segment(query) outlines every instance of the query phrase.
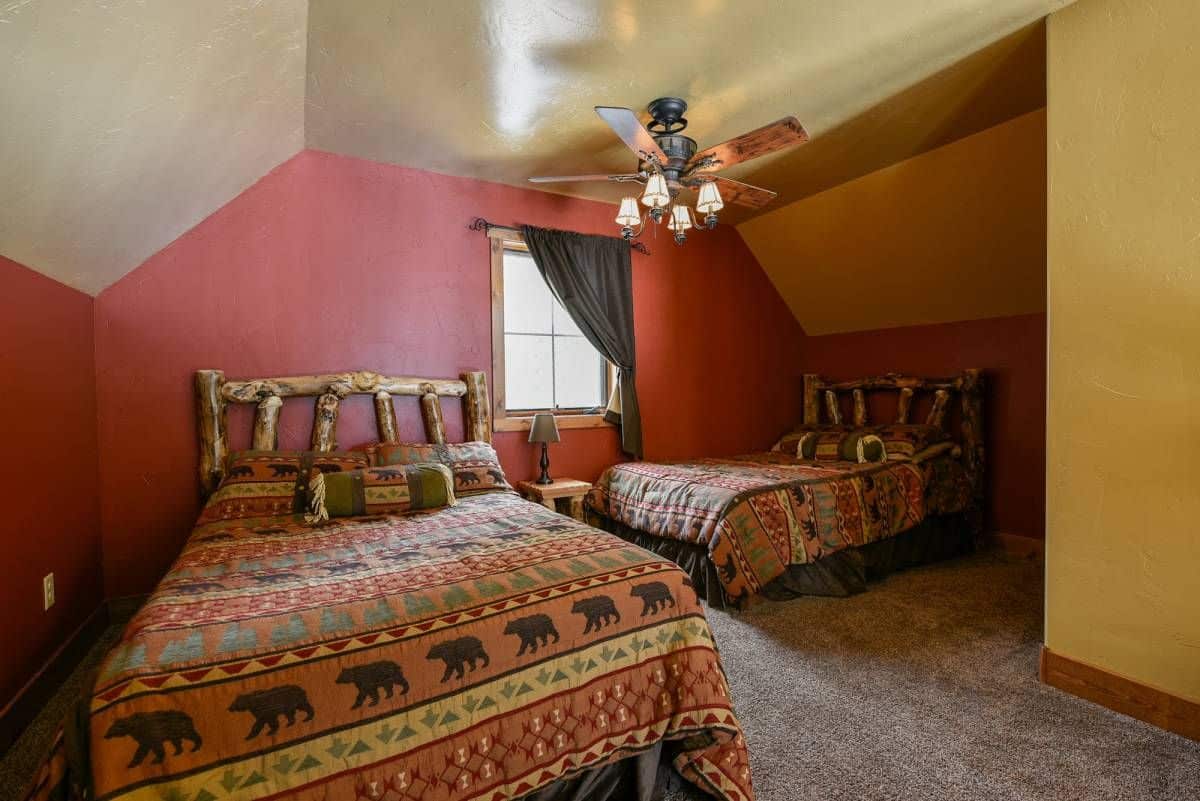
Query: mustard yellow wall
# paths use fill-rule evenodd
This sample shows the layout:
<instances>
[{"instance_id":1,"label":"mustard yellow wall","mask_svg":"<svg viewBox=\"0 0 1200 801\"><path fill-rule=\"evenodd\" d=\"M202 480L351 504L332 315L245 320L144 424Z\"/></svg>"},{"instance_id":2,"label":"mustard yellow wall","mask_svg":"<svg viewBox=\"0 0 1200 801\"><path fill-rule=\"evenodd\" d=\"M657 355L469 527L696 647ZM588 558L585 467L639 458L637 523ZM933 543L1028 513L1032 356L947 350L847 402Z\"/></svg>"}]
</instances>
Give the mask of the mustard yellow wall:
<instances>
[{"instance_id":1,"label":"mustard yellow wall","mask_svg":"<svg viewBox=\"0 0 1200 801\"><path fill-rule=\"evenodd\" d=\"M808 334L822 334L1035 313L1045 310L1045 111L1038 110L742 223L737 228Z\"/></svg>"},{"instance_id":2,"label":"mustard yellow wall","mask_svg":"<svg viewBox=\"0 0 1200 801\"><path fill-rule=\"evenodd\" d=\"M1192 0L1082 0L1050 17L1048 33L1048 275L1049 357L1046 641L1051 650L1200 701L1200 106L1198 101L1200 4Z\"/></svg>"}]
</instances>

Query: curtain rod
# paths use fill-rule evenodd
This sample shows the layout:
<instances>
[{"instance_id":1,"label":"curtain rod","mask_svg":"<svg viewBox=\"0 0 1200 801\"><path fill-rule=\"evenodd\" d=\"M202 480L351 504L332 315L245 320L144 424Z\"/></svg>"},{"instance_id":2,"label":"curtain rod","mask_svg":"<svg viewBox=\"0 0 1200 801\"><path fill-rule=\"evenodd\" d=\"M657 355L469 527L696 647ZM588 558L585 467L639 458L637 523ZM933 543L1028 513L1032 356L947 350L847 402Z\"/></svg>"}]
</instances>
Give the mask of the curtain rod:
<instances>
[{"instance_id":1,"label":"curtain rod","mask_svg":"<svg viewBox=\"0 0 1200 801\"><path fill-rule=\"evenodd\" d=\"M522 233L520 229L509 226L494 224L481 217L475 217L469 225L469 230L480 231L487 233L494 230L520 235ZM645 255L650 255L650 252L644 242L631 242L630 248Z\"/></svg>"}]
</instances>

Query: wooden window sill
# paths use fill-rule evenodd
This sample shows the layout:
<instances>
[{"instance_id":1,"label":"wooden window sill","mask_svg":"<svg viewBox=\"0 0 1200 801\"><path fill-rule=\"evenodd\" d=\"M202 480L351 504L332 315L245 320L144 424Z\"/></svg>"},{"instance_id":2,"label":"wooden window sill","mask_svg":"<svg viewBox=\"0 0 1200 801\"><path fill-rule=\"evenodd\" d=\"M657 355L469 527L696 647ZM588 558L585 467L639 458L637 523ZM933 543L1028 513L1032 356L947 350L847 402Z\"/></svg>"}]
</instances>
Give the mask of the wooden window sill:
<instances>
[{"instance_id":1,"label":"wooden window sill","mask_svg":"<svg viewBox=\"0 0 1200 801\"><path fill-rule=\"evenodd\" d=\"M556 414L555 419L558 429L615 428L615 424L607 422L602 414ZM510 417L500 417L494 420L494 431L529 431L532 425L533 416L514 416Z\"/></svg>"}]
</instances>

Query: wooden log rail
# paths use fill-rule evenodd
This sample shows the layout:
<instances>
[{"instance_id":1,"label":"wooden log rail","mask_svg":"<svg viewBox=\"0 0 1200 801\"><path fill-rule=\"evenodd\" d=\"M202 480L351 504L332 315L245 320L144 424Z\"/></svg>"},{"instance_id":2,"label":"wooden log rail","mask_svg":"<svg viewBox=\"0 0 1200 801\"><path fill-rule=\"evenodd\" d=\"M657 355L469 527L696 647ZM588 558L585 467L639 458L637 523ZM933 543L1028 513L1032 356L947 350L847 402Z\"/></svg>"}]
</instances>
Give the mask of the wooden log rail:
<instances>
[{"instance_id":1,"label":"wooden log rail","mask_svg":"<svg viewBox=\"0 0 1200 801\"><path fill-rule=\"evenodd\" d=\"M255 404L256 409L251 447L260 450L277 450L279 423L284 398L315 397L315 410L310 448L325 453L337 449L337 425L341 401L351 394L372 395L380 441L399 442L393 396L410 396L418 398L428 443L445 444L446 435L441 403L443 397L462 398L467 440L491 442L492 433L486 376L481 372L465 372L459 380L388 376L366 371L229 381L220 370L201 370L196 373L195 384L200 442L200 477L203 494L207 496L218 486L224 475L229 448L226 409L230 403Z\"/></svg>"}]
</instances>

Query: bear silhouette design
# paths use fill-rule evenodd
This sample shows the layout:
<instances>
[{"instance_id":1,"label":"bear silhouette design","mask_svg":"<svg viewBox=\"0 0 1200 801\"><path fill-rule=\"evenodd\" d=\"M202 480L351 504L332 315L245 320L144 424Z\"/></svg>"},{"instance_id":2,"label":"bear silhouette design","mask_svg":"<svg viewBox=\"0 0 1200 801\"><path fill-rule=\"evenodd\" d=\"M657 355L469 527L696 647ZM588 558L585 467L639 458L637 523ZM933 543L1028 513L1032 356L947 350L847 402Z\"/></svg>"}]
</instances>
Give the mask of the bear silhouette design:
<instances>
[{"instance_id":1,"label":"bear silhouette design","mask_svg":"<svg viewBox=\"0 0 1200 801\"><path fill-rule=\"evenodd\" d=\"M240 465L230 469L227 473L227 478L251 477L253 474L253 469L248 465Z\"/></svg>"},{"instance_id":2,"label":"bear silhouette design","mask_svg":"<svg viewBox=\"0 0 1200 801\"><path fill-rule=\"evenodd\" d=\"M496 484L502 485L506 483L505 476L501 471L494 469L489 469L486 471Z\"/></svg>"},{"instance_id":3,"label":"bear silhouette design","mask_svg":"<svg viewBox=\"0 0 1200 801\"><path fill-rule=\"evenodd\" d=\"M611 597L602 595L578 600L573 604L571 612L584 614L587 622L583 633L586 634L594 630L598 631L611 622L620 622L621 618Z\"/></svg>"},{"instance_id":4,"label":"bear silhouette design","mask_svg":"<svg viewBox=\"0 0 1200 801\"><path fill-rule=\"evenodd\" d=\"M490 662L489 658L480 640L470 636L467 636L439 643L433 646L428 653L427 659L434 660L440 659L444 661L446 666L441 682L446 682L453 676L461 679L465 676L465 666L469 664L470 670L475 671L477 661L482 661L482 667L487 667Z\"/></svg>"},{"instance_id":5,"label":"bear silhouette design","mask_svg":"<svg viewBox=\"0 0 1200 801\"><path fill-rule=\"evenodd\" d=\"M387 480L402 478L405 476L404 471L392 468L377 468L370 471L373 476L378 479Z\"/></svg>"},{"instance_id":6,"label":"bear silhouette design","mask_svg":"<svg viewBox=\"0 0 1200 801\"><path fill-rule=\"evenodd\" d=\"M643 617L649 614L655 614L667 606L675 607L675 601L665 583L656 581L633 586L630 594L634 597L640 597L643 602L643 608L641 613Z\"/></svg>"},{"instance_id":7,"label":"bear silhouette design","mask_svg":"<svg viewBox=\"0 0 1200 801\"><path fill-rule=\"evenodd\" d=\"M517 635L520 639L520 647L516 656L522 656L527 649L536 654L539 647L539 640L541 646L546 646L550 637L557 643L560 638L551 618L544 614L536 614L510 621L503 632L508 635Z\"/></svg>"},{"instance_id":8,"label":"bear silhouette design","mask_svg":"<svg viewBox=\"0 0 1200 801\"><path fill-rule=\"evenodd\" d=\"M293 476L298 475L299 471L298 467L294 465L282 463L272 463L267 466L273 471L273 477Z\"/></svg>"},{"instance_id":9,"label":"bear silhouette design","mask_svg":"<svg viewBox=\"0 0 1200 801\"><path fill-rule=\"evenodd\" d=\"M349 561L341 563L330 565L324 568L328 573L336 575L349 573L368 568L367 564L361 561Z\"/></svg>"},{"instance_id":10,"label":"bear silhouette design","mask_svg":"<svg viewBox=\"0 0 1200 801\"><path fill-rule=\"evenodd\" d=\"M251 576L255 581L270 584L286 581L299 580L305 578L294 572L278 572L280 573L256 575Z\"/></svg>"},{"instance_id":11,"label":"bear silhouette design","mask_svg":"<svg viewBox=\"0 0 1200 801\"><path fill-rule=\"evenodd\" d=\"M313 463L312 469L321 473L326 473L341 472L343 469L341 465L334 463Z\"/></svg>"},{"instance_id":12,"label":"bear silhouette design","mask_svg":"<svg viewBox=\"0 0 1200 801\"><path fill-rule=\"evenodd\" d=\"M397 663L390 661L379 661L363 665L345 668L336 679L337 684L354 684L358 693L355 701L351 708L356 710L369 698L369 706L376 706L379 702L379 691L383 690L387 698L393 698L393 688L399 684L401 694L406 694L409 690L409 685Z\"/></svg>"},{"instance_id":13,"label":"bear silhouette design","mask_svg":"<svg viewBox=\"0 0 1200 801\"><path fill-rule=\"evenodd\" d=\"M164 743L170 742L173 746L175 755L182 754L182 741L187 740L192 744L191 751L195 752L202 746L202 740L195 728L192 719L185 713L173 710L141 712L114 721L103 737L109 739L128 736L139 745L128 767L133 768L140 764L150 752L155 753L151 764L161 764L165 757Z\"/></svg>"},{"instance_id":14,"label":"bear silhouette design","mask_svg":"<svg viewBox=\"0 0 1200 801\"><path fill-rule=\"evenodd\" d=\"M237 697L227 710L231 712L250 712L256 720L245 740L254 739L266 726L270 735L276 734L279 727L279 716L285 716L288 726L294 725L298 710L305 713L304 721L311 721L314 716L314 711L303 688L295 685L282 685L277 687L246 693Z\"/></svg>"},{"instance_id":15,"label":"bear silhouette design","mask_svg":"<svg viewBox=\"0 0 1200 801\"><path fill-rule=\"evenodd\" d=\"M470 485L480 483L481 479L476 473L470 472L457 472L455 475L456 480L463 485Z\"/></svg>"}]
</instances>

